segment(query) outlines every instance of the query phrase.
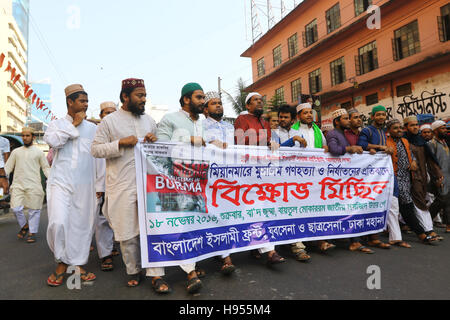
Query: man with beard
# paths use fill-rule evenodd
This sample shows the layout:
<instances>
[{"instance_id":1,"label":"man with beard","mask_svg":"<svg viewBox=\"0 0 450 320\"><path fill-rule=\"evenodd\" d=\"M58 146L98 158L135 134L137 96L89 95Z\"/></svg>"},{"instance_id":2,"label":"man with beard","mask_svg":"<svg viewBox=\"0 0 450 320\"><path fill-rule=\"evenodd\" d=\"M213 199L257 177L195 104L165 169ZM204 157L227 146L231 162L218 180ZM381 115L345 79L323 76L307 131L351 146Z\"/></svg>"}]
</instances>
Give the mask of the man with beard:
<instances>
[{"instance_id":1,"label":"man with beard","mask_svg":"<svg viewBox=\"0 0 450 320\"><path fill-rule=\"evenodd\" d=\"M259 93L253 92L246 97L246 107L248 111L248 114L241 115L237 118L234 126L235 130L235 141L237 145L245 145L268 146L275 147L279 145L275 142L271 143L271 131L269 123L261 118L264 112L262 96ZM262 254L266 254L267 258L267 264L270 265L277 264L285 262L285 259L278 254L275 250L275 246L269 244L268 246L257 250L252 250L251 253L255 258L260 259Z\"/></svg>"},{"instance_id":2,"label":"man with beard","mask_svg":"<svg viewBox=\"0 0 450 320\"><path fill-rule=\"evenodd\" d=\"M426 234L418 219L411 194L411 179L417 172L417 168L410 145L407 139L403 138L402 127L399 120L394 119L387 122L387 127L389 134L387 138L387 144L392 150L392 160L394 171L394 194L389 211L388 220L390 244L406 248L411 248L409 244L402 240L401 232L398 226L399 225L398 216L400 211L403 218L423 243L432 245L436 244L436 239Z\"/></svg>"},{"instance_id":3,"label":"man with beard","mask_svg":"<svg viewBox=\"0 0 450 320\"><path fill-rule=\"evenodd\" d=\"M433 140L428 143L432 153L437 160L441 167L443 175L443 179L439 179L435 184L435 200L430 207L430 210L432 217L436 217L440 210L443 210L443 221L446 226L446 233L450 233L450 156L449 147L446 142L447 130L446 125L444 121L437 121L432 124L434 135Z\"/></svg>"},{"instance_id":4,"label":"man with beard","mask_svg":"<svg viewBox=\"0 0 450 320\"><path fill-rule=\"evenodd\" d=\"M140 79L124 79L122 83L120 98L122 105L120 109L104 118L98 127L91 150L95 158L106 158L106 182L104 207L104 212L113 229L116 241L119 241L123 259L128 277L127 286L134 287L140 284L141 276L141 257L139 233L140 235L137 201L137 192L134 147L141 138L150 143L156 141L156 124L152 117L145 114L146 92L144 81ZM149 277L153 277L152 281L153 289L159 293L167 293L171 290L161 277L164 273L164 268L148 268L145 273Z\"/></svg>"},{"instance_id":5,"label":"man with beard","mask_svg":"<svg viewBox=\"0 0 450 320\"><path fill-rule=\"evenodd\" d=\"M297 106L297 117L298 121L292 127L293 130L297 131L297 134L302 137L306 140L307 148L314 148L323 149L328 152L327 142L323 133L317 125L313 121L313 111L311 103L305 103Z\"/></svg>"},{"instance_id":6,"label":"man with beard","mask_svg":"<svg viewBox=\"0 0 450 320\"><path fill-rule=\"evenodd\" d=\"M234 127L229 123L222 120L224 113L223 105L220 96L217 92L207 92L205 100L205 112L208 116L204 123L205 137L206 143L215 145L220 148L225 149L229 146L234 145ZM230 255L225 254L221 256L222 262L221 272L226 275L228 275L234 272L235 268L232 262Z\"/></svg>"},{"instance_id":7,"label":"man with beard","mask_svg":"<svg viewBox=\"0 0 450 320\"><path fill-rule=\"evenodd\" d=\"M47 184L47 198L48 216L47 241L50 248L58 265L54 273L47 278L47 285L54 287L62 285L67 266L77 266L81 274L81 280L88 282L96 279L95 274L87 272L80 267L86 264L88 260L93 231L95 206L95 162L90 152L91 143L95 135L96 126L85 120L88 107L88 95L80 84L69 85L65 90L68 112L65 117L51 122L44 136L44 141L55 150L55 155Z\"/></svg>"},{"instance_id":8,"label":"man with beard","mask_svg":"<svg viewBox=\"0 0 450 320\"><path fill-rule=\"evenodd\" d=\"M312 105L309 103L305 103L297 106L297 117L298 121L292 126L293 134L302 137L305 141L304 145L308 148L313 148L322 149L326 152L328 152L328 148L326 139L323 133L317 125L313 121L314 119ZM325 252L336 247L334 244L329 243L322 240L317 242L319 246L320 251L324 253ZM304 245L299 242L296 246L300 247Z\"/></svg>"},{"instance_id":9,"label":"man with beard","mask_svg":"<svg viewBox=\"0 0 450 320\"><path fill-rule=\"evenodd\" d=\"M249 114L241 114L236 120L234 125L235 131L235 141L237 145L246 145L267 146L271 146L271 131L270 124L262 118L264 113L264 109L262 97L259 93L254 92L247 95L245 103Z\"/></svg>"},{"instance_id":10,"label":"man with beard","mask_svg":"<svg viewBox=\"0 0 450 320\"><path fill-rule=\"evenodd\" d=\"M278 143L283 147L291 147L295 146L300 147L306 147L307 143L303 137L299 135L298 131L291 129L296 115L295 109L289 105L285 104L280 106L278 114L279 122L278 136L278 140L274 140Z\"/></svg>"},{"instance_id":11,"label":"man with beard","mask_svg":"<svg viewBox=\"0 0 450 320\"><path fill-rule=\"evenodd\" d=\"M225 149L229 146L234 145L234 129L233 125L229 123L222 120L224 113L223 105L220 96L217 92L208 92L206 95L204 108L206 113L208 116L204 123L205 137L205 142L209 144L213 144L221 148Z\"/></svg>"},{"instance_id":12,"label":"man with beard","mask_svg":"<svg viewBox=\"0 0 450 320\"><path fill-rule=\"evenodd\" d=\"M352 147L353 146L357 145L362 125L362 121L361 116L357 109L350 109L348 112L349 117L350 121L349 129L346 129L344 132L346 138Z\"/></svg>"},{"instance_id":13,"label":"man with beard","mask_svg":"<svg viewBox=\"0 0 450 320\"><path fill-rule=\"evenodd\" d=\"M430 124L425 124L420 127L420 133L424 140L428 142L432 140L434 136L433 133L432 129Z\"/></svg>"},{"instance_id":14,"label":"man with beard","mask_svg":"<svg viewBox=\"0 0 450 320\"><path fill-rule=\"evenodd\" d=\"M385 124L387 117L387 109L383 106L380 105L373 108L371 114L371 119L373 124L368 126L362 130L358 139L357 145L361 146L365 151L369 151L371 154L375 154L378 151L382 151L388 154L392 155L393 151L391 147L386 146L386 140L387 138L384 129ZM368 245L384 249L389 249L391 245L384 243L378 239L378 235L376 234L374 235L370 235Z\"/></svg>"},{"instance_id":15,"label":"man with beard","mask_svg":"<svg viewBox=\"0 0 450 320\"><path fill-rule=\"evenodd\" d=\"M335 156L341 156L347 153L353 154L355 153L362 154L363 150L360 146L352 145L349 143L345 135L345 131L351 130L349 117L348 112L344 109L338 109L332 113L332 118L333 122L334 130L329 131L326 137L328 147L331 154ZM372 249L367 248L360 243L358 237L353 237L355 238L350 238L350 243L349 251L358 251L364 253L370 254L374 253Z\"/></svg>"},{"instance_id":16,"label":"man with beard","mask_svg":"<svg viewBox=\"0 0 450 320\"><path fill-rule=\"evenodd\" d=\"M278 132L278 140L274 141L281 145L279 146L286 147L306 147L307 143L305 139L299 135L298 131L291 129L296 115L295 109L289 105L285 104L280 106L278 114L279 122L280 126ZM301 242L297 242L290 245L291 252L292 252L297 260L303 262L308 262L311 258L306 251L306 246Z\"/></svg>"},{"instance_id":17,"label":"man with beard","mask_svg":"<svg viewBox=\"0 0 450 320\"><path fill-rule=\"evenodd\" d=\"M418 121L416 116L411 116L404 119L404 126L406 131L405 138L407 139L411 146L412 151L418 165L418 169L412 177L412 183L411 194L416 209L418 213L419 220L427 233L441 240L443 239L434 232L432 218L428 208L426 199L427 195L427 184L428 180L427 171L428 167L431 181L440 181L444 179L437 160L427 144L427 143L419 133L419 128Z\"/></svg>"},{"instance_id":18,"label":"man with beard","mask_svg":"<svg viewBox=\"0 0 450 320\"><path fill-rule=\"evenodd\" d=\"M181 109L180 111L174 113L166 114L158 124L157 135L159 142L179 142L190 143L196 146L204 146L205 142L203 138L203 121L199 120L199 115L202 114L205 102L205 96L202 87L197 83L187 83L182 89L180 101Z\"/></svg>"},{"instance_id":19,"label":"man with beard","mask_svg":"<svg viewBox=\"0 0 450 320\"><path fill-rule=\"evenodd\" d=\"M47 178L51 170L43 152L37 147L33 145L34 136L32 128L22 128L22 137L25 146L13 150L6 164L5 169L7 175L14 171L14 178L10 189L11 193L11 207L21 228L18 237L22 239L25 237L27 230L29 230L27 241L29 243L35 243L35 235L38 231L40 218L40 214L45 194L42 188L40 170L41 168ZM25 207L28 208L28 222L23 211Z\"/></svg>"},{"instance_id":20,"label":"man with beard","mask_svg":"<svg viewBox=\"0 0 450 320\"><path fill-rule=\"evenodd\" d=\"M362 154L363 151L362 147L354 145L352 146L348 141L345 136L345 130L350 130L350 121L348 113L345 109L341 109L334 111L332 115L334 130L330 131L327 136L327 143L329 151L332 155L339 156L343 155L347 153L353 154L355 153Z\"/></svg>"}]
</instances>

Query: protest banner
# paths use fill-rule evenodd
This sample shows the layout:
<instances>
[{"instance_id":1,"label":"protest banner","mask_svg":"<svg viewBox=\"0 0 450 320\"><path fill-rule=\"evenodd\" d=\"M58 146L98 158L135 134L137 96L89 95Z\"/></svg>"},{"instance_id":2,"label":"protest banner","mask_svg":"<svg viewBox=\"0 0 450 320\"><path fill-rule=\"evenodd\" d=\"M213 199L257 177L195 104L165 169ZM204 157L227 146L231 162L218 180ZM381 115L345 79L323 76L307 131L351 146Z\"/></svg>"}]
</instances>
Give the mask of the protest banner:
<instances>
[{"instance_id":1,"label":"protest banner","mask_svg":"<svg viewBox=\"0 0 450 320\"><path fill-rule=\"evenodd\" d=\"M212 146L197 148L182 144L162 143L149 144L140 143L135 147L142 260L143 267L171 266L195 262L214 256L260 248L270 244L277 245L303 241L351 237L377 233L385 229L386 219L393 193L393 169L390 156L383 154L345 155L341 157L334 157L318 149L282 148L274 153L265 147L234 146L224 150Z\"/></svg>"}]
</instances>

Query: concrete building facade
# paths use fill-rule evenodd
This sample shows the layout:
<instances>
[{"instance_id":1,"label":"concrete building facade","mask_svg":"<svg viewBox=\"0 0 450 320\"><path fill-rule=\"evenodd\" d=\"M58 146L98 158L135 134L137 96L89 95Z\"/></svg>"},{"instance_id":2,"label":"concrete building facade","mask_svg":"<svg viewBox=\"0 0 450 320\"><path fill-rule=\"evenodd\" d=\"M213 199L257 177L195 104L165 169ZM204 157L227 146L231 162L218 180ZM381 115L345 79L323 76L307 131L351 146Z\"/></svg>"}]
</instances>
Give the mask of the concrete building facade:
<instances>
[{"instance_id":1,"label":"concrete building facade","mask_svg":"<svg viewBox=\"0 0 450 320\"><path fill-rule=\"evenodd\" d=\"M446 0L320 0L305 0L241 55L252 59L253 83L246 90L260 92L269 101L276 93L283 95L286 102L297 103L301 94L320 96L317 104L323 124L331 124L331 112L339 108L358 108L367 122L372 107L378 104L386 106L388 110L388 117L402 119L408 115L433 113L438 118L449 118L450 111L450 2Z\"/></svg>"},{"instance_id":2,"label":"concrete building facade","mask_svg":"<svg viewBox=\"0 0 450 320\"><path fill-rule=\"evenodd\" d=\"M21 80L13 84L10 72L4 72L5 66L0 71L0 132L4 133L8 132L12 133L17 132L21 132L22 127L26 125L27 117L27 102L24 95L24 84L23 80L26 80L28 71L27 65L28 57L27 53L28 49L28 34L24 35L22 32L28 33L28 9L29 1L9 0L0 0L0 55L2 52L5 56L4 66L11 61L11 67L16 69L16 73L21 75Z\"/></svg>"}]
</instances>

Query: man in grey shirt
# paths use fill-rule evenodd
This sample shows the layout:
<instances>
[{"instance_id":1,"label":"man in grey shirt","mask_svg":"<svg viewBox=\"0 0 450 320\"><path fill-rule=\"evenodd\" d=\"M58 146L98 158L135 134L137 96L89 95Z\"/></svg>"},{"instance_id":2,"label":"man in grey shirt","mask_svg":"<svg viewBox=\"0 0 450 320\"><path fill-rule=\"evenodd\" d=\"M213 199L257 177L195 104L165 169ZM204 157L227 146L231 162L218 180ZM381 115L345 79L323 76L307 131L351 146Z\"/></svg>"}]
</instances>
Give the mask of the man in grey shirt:
<instances>
[{"instance_id":1,"label":"man in grey shirt","mask_svg":"<svg viewBox=\"0 0 450 320\"><path fill-rule=\"evenodd\" d=\"M443 210L443 221L446 226L446 233L450 232L450 162L449 147L446 141L447 132L446 123L443 121L437 121L432 124L432 128L434 135L434 137L428 144L435 157L438 161L442 171L443 176L435 182L434 188L436 197L429 209L433 219L434 219L441 210Z\"/></svg>"}]
</instances>

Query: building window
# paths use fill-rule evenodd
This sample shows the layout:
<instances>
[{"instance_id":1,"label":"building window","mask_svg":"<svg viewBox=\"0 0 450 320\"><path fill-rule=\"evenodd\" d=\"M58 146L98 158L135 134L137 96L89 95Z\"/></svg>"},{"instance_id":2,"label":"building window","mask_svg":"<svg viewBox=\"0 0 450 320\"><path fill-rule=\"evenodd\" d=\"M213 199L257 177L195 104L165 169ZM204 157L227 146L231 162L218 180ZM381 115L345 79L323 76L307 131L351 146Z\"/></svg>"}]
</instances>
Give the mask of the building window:
<instances>
[{"instance_id":1,"label":"building window","mask_svg":"<svg viewBox=\"0 0 450 320\"><path fill-rule=\"evenodd\" d=\"M264 58L262 58L257 61L257 69L258 77L260 77L264 75L265 75L265 63Z\"/></svg>"},{"instance_id":2,"label":"building window","mask_svg":"<svg viewBox=\"0 0 450 320\"><path fill-rule=\"evenodd\" d=\"M284 102L284 87L281 87L275 90L275 95L278 102L280 103Z\"/></svg>"},{"instance_id":3,"label":"building window","mask_svg":"<svg viewBox=\"0 0 450 320\"><path fill-rule=\"evenodd\" d=\"M280 66L282 62L282 58L281 45L273 49L273 63L274 67Z\"/></svg>"},{"instance_id":4,"label":"building window","mask_svg":"<svg viewBox=\"0 0 450 320\"><path fill-rule=\"evenodd\" d=\"M291 82L291 99L293 103L297 103L299 101L301 93L301 79L294 80L296 81Z\"/></svg>"},{"instance_id":5,"label":"building window","mask_svg":"<svg viewBox=\"0 0 450 320\"><path fill-rule=\"evenodd\" d=\"M327 33L331 33L332 32L341 26L340 11L340 7L338 2L337 4L333 6L333 7L326 11L327 32Z\"/></svg>"},{"instance_id":6,"label":"building window","mask_svg":"<svg viewBox=\"0 0 450 320\"><path fill-rule=\"evenodd\" d=\"M438 26L439 38L441 42L445 42L450 40L450 4L446 4L448 5L441 7L441 16L438 16Z\"/></svg>"},{"instance_id":7,"label":"building window","mask_svg":"<svg viewBox=\"0 0 450 320\"><path fill-rule=\"evenodd\" d=\"M367 11L368 7L372 5L372 0L354 0L355 14L355 16L357 16L361 14L366 11Z\"/></svg>"},{"instance_id":8,"label":"building window","mask_svg":"<svg viewBox=\"0 0 450 320\"><path fill-rule=\"evenodd\" d=\"M346 80L345 65L344 57L342 57L330 63L332 86L342 83Z\"/></svg>"},{"instance_id":9,"label":"building window","mask_svg":"<svg viewBox=\"0 0 450 320\"><path fill-rule=\"evenodd\" d=\"M376 93L366 96L366 104L367 106L375 104L377 104L379 100L378 99L378 93Z\"/></svg>"},{"instance_id":10,"label":"building window","mask_svg":"<svg viewBox=\"0 0 450 320\"><path fill-rule=\"evenodd\" d=\"M347 101L349 102L341 103L341 108L346 109L350 109L352 105L351 102L352 101Z\"/></svg>"},{"instance_id":11,"label":"building window","mask_svg":"<svg viewBox=\"0 0 450 320\"><path fill-rule=\"evenodd\" d=\"M396 61L410 56L416 53L420 52L420 42L419 37L418 24L417 20L416 20L399 29L394 32L393 47L394 60Z\"/></svg>"},{"instance_id":12,"label":"building window","mask_svg":"<svg viewBox=\"0 0 450 320\"><path fill-rule=\"evenodd\" d=\"M296 33L288 39L288 44L289 58L291 58L297 54L298 50L298 40L297 33Z\"/></svg>"},{"instance_id":13,"label":"building window","mask_svg":"<svg viewBox=\"0 0 450 320\"><path fill-rule=\"evenodd\" d=\"M303 44L305 48L318 41L318 34L317 23L317 19L305 26L305 32L303 32Z\"/></svg>"},{"instance_id":14,"label":"building window","mask_svg":"<svg viewBox=\"0 0 450 320\"><path fill-rule=\"evenodd\" d=\"M310 73L309 74L309 79L310 93L313 94L322 91L321 72L320 68Z\"/></svg>"},{"instance_id":15,"label":"building window","mask_svg":"<svg viewBox=\"0 0 450 320\"><path fill-rule=\"evenodd\" d=\"M376 41L374 41L360 48L359 49L359 54L355 57L356 71L357 75L365 74L374 70L378 68L377 48Z\"/></svg>"},{"instance_id":16,"label":"building window","mask_svg":"<svg viewBox=\"0 0 450 320\"><path fill-rule=\"evenodd\" d=\"M397 95L397 97L401 97L403 96L410 95L412 94L411 83L407 83L396 87Z\"/></svg>"}]
</instances>

